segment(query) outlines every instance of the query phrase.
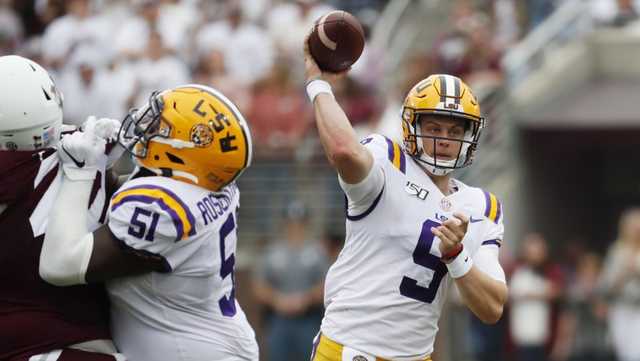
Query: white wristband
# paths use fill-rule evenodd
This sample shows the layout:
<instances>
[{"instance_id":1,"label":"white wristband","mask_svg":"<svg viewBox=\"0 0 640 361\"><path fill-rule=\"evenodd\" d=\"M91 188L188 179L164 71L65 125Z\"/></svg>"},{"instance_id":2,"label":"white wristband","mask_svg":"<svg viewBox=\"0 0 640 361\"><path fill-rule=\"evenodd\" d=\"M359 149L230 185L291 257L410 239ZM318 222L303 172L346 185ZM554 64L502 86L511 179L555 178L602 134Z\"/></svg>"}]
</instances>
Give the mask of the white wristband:
<instances>
[{"instance_id":1,"label":"white wristband","mask_svg":"<svg viewBox=\"0 0 640 361\"><path fill-rule=\"evenodd\" d=\"M322 93L328 93L333 99L334 97L331 86L328 82L320 79L316 79L309 82L306 86L306 91L309 99L312 104L314 101L316 96Z\"/></svg>"},{"instance_id":2,"label":"white wristband","mask_svg":"<svg viewBox=\"0 0 640 361\"><path fill-rule=\"evenodd\" d=\"M468 273L472 267L473 263L472 259L464 247L461 252L450 262L446 264L449 272L452 278L456 279L462 277Z\"/></svg>"}]
</instances>

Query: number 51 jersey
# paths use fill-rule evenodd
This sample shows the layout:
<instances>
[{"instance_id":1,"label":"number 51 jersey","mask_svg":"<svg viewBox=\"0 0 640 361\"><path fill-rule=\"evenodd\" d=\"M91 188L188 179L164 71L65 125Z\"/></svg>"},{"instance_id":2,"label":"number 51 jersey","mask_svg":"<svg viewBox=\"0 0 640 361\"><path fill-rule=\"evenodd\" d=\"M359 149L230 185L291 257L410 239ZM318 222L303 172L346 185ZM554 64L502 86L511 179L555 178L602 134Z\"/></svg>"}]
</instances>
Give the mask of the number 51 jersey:
<instances>
[{"instance_id":1,"label":"number 51 jersey","mask_svg":"<svg viewBox=\"0 0 640 361\"><path fill-rule=\"evenodd\" d=\"M155 262L158 272L112 280L107 284L111 305L113 339L121 351L131 360L255 360L259 356L254 333L235 298L234 277L237 220L236 211L239 206L239 191L234 182L215 194L204 188L169 178L152 176L136 178L129 181L112 197L109 209L109 228L124 248L139 255L142 261Z\"/></svg>"},{"instance_id":2,"label":"number 51 jersey","mask_svg":"<svg viewBox=\"0 0 640 361\"><path fill-rule=\"evenodd\" d=\"M420 166L403 152L399 145L380 135L372 135L361 142L373 155L374 163L369 175L358 184L350 185L339 181L347 197L346 241L343 250L328 272L325 284L325 314L321 328L322 333L332 340L347 346L385 359L400 360L422 360L432 353L439 318L450 279L447 268L440 260L439 239L432 234L430 228L439 225L457 210L471 217L463 243L474 260L474 265L493 278L504 282L504 274L498 262L498 250L503 237L502 210L498 201L492 194L453 180L457 192L444 196Z\"/></svg>"}]
</instances>

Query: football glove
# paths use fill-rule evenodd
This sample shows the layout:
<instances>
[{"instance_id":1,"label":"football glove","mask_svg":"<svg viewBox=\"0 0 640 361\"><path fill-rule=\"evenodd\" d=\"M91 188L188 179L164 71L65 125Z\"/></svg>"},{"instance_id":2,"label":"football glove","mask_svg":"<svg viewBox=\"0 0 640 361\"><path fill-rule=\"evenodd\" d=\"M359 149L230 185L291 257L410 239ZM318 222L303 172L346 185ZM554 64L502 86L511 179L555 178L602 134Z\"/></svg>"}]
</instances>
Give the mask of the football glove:
<instances>
[{"instance_id":1,"label":"football glove","mask_svg":"<svg viewBox=\"0 0 640 361\"><path fill-rule=\"evenodd\" d=\"M106 140L91 134L80 131L77 131L62 138L58 147L58 155L61 162L64 174L71 180L94 180L98 168L104 168L106 160L105 150Z\"/></svg>"},{"instance_id":2,"label":"football glove","mask_svg":"<svg viewBox=\"0 0 640 361\"><path fill-rule=\"evenodd\" d=\"M108 118L98 118L92 115L88 117L82 126L82 130L86 133L94 135L105 140L106 144L106 155L107 153L106 167L109 168L121 157L125 150L118 142L118 136L121 125L119 120Z\"/></svg>"}]
</instances>

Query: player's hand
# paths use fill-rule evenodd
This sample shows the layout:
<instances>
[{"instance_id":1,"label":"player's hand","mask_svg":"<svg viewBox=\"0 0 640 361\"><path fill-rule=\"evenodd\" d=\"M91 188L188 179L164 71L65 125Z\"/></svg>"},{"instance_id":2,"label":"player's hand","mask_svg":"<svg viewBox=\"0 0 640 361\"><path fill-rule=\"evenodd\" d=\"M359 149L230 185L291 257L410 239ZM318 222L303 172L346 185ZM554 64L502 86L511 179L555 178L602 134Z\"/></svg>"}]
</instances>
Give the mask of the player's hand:
<instances>
[{"instance_id":1,"label":"player's hand","mask_svg":"<svg viewBox=\"0 0 640 361\"><path fill-rule=\"evenodd\" d=\"M65 176L73 180L93 180L97 170L104 161L105 155L105 140L92 134L87 133L80 131L64 136L60 142L57 153L59 157Z\"/></svg>"},{"instance_id":2,"label":"player's hand","mask_svg":"<svg viewBox=\"0 0 640 361\"><path fill-rule=\"evenodd\" d=\"M344 78L350 69L350 68L346 70L339 73L323 72L313 58L310 53L308 42L311 32L307 34L304 40L304 51L305 73L305 84L313 80L319 79L327 81L333 83L340 79Z\"/></svg>"},{"instance_id":3,"label":"player's hand","mask_svg":"<svg viewBox=\"0 0 640 361\"><path fill-rule=\"evenodd\" d=\"M445 221L440 226L431 228L432 233L440 239L440 243L439 248L442 255L444 255L455 249L462 241L468 229L469 219L466 215L458 212L454 212L453 217Z\"/></svg>"},{"instance_id":4,"label":"player's hand","mask_svg":"<svg viewBox=\"0 0 640 361\"><path fill-rule=\"evenodd\" d=\"M94 135L105 140L106 144L107 162L107 168L114 164L122 155L125 150L123 146L119 144L118 137L121 126L121 122L119 120L108 118L98 118L92 115L88 117L86 121L83 123L82 128L83 132Z\"/></svg>"},{"instance_id":5,"label":"player's hand","mask_svg":"<svg viewBox=\"0 0 640 361\"><path fill-rule=\"evenodd\" d=\"M105 140L106 144L107 143L117 142L118 138L118 133L122 123L118 120L109 118L98 118L92 115L87 118L87 119L83 124L81 129L85 133L94 135Z\"/></svg>"}]
</instances>

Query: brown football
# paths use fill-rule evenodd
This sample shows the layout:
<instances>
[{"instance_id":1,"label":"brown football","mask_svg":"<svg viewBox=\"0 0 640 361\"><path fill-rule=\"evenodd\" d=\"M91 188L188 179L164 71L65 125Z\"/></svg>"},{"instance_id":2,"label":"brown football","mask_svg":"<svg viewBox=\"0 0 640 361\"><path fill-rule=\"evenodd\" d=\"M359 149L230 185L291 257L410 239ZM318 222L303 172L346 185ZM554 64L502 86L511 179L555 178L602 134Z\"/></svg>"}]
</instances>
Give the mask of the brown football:
<instances>
[{"instance_id":1,"label":"brown football","mask_svg":"<svg viewBox=\"0 0 640 361\"><path fill-rule=\"evenodd\" d=\"M357 19L348 12L335 10L328 13L321 17L315 22L313 30L309 37L309 51L321 70L335 73L343 71L347 69L356 62L362 53L365 41L363 28Z\"/></svg>"}]
</instances>

